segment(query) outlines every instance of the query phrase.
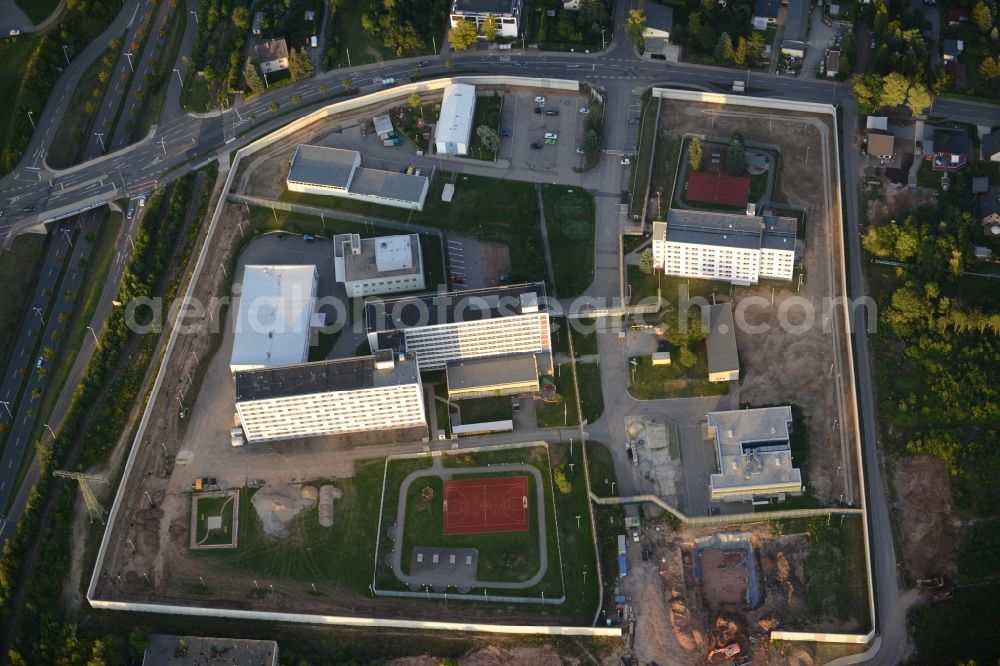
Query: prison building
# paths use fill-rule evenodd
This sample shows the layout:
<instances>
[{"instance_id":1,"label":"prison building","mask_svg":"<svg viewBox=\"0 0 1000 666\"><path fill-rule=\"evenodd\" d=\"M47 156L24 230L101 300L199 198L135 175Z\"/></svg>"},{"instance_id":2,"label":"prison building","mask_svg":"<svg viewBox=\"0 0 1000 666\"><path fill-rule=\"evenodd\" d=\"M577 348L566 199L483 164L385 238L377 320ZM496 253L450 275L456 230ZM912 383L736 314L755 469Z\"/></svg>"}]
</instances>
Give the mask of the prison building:
<instances>
[{"instance_id":1,"label":"prison building","mask_svg":"<svg viewBox=\"0 0 1000 666\"><path fill-rule=\"evenodd\" d=\"M463 156L468 154L476 100L475 86L468 84L451 84L446 87L443 96L438 122L435 127L435 149L438 154Z\"/></svg>"},{"instance_id":2,"label":"prison building","mask_svg":"<svg viewBox=\"0 0 1000 666\"><path fill-rule=\"evenodd\" d=\"M307 359L312 330L325 325L325 316L315 311L317 290L317 271L314 265L249 265L244 268L241 293L239 297L230 366L231 372L274 366L302 363Z\"/></svg>"},{"instance_id":3,"label":"prison building","mask_svg":"<svg viewBox=\"0 0 1000 666\"><path fill-rule=\"evenodd\" d=\"M552 360L549 315L544 306L545 288L543 282L457 292L429 294L391 299L369 299L365 305L365 321L367 338L372 349L383 349L416 354L422 370L442 370L450 362L477 358L500 357L523 354L535 354L539 374L552 373Z\"/></svg>"},{"instance_id":4,"label":"prison building","mask_svg":"<svg viewBox=\"0 0 1000 666\"><path fill-rule=\"evenodd\" d=\"M652 249L655 267L666 274L695 278L724 280L743 285L757 284L760 279L792 280L795 262L796 222L794 218L723 213L670 209L667 221L654 221Z\"/></svg>"},{"instance_id":5,"label":"prison building","mask_svg":"<svg viewBox=\"0 0 1000 666\"><path fill-rule=\"evenodd\" d=\"M249 443L324 436L370 431L390 431L418 428L424 438L427 429L422 390L417 362L413 354L395 354L389 350L367 356L237 372L235 376L235 406Z\"/></svg>"},{"instance_id":6,"label":"prison building","mask_svg":"<svg viewBox=\"0 0 1000 666\"><path fill-rule=\"evenodd\" d=\"M716 412L707 414L707 423L710 434L714 437L720 472L710 475L710 497L712 501L749 501L771 499L784 499L786 495L802 494L801 470L792 466L791 452L792 412L789 406Z\"/></svg>"},{"instance_id":7,"label":"prison building","mask_svg":"<svg viewBox=\"0 0 1000 666\"><path fill-rule=\"evenodd\" d=\"M513 395L536 394L540 391L538 370L535 355L530 353L510 356L479 358L447 362L446 371L448 397L453 400Z\"/></svg>"},{"instance_id":8,"label":"prison building","mask_svg":"<svg viewBox=\"0 0 1000 666\"><path fill-rule=\"evenodd\" d=\"M362 297L387 293L424 290L425 286L422 253L419 234L399 235L363 239L357 234L339 234L334 236L334 263L335 281L344 284L348 297Z\"/></svg>"},{"instance_id":9,"label":"prison building","mask_svg":"<svg viewBox=\"0 0 1000 666\"><path fill-rule=\"evenodd\" d=\"M740 371L732 307L730 303L708 306L708 328L706 339L708 374L708 380L712 382L735 381L739 379Z\"/></svg>"}]
</instances>

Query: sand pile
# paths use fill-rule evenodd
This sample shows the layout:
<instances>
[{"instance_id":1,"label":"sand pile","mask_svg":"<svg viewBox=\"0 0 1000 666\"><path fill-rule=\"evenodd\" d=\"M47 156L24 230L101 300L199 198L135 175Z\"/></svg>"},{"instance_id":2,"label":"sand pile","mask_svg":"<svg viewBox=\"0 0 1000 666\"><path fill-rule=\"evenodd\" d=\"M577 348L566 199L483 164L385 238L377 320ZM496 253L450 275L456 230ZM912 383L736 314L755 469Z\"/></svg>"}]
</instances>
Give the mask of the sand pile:
<instances>
[{"instance_id":1,"label":"sand pile","mask_svg":"<svg viewBox=\"0 0 1000 666\"><path fill-rule=\"evenodd\" d=\"M268 485L255 492L251 501L265 533L272 536L279 536L284 533L286 525L304 509L315 505L316 501L315 497L306 492L306 488L300 489L296 486L285 485L275 486ZM316 489L311 488L313 495Z\"/></svg>"},{"instance_id":2,"label":"sand pile","mask_svg":"<svg viewBox=\"0 0 1000 666\"><path fill-rule=\"evenodd\" d=\"M321 526L328 527L332 526L333 522L333 512L334 502L342 497L342 491L331 485L323 485L319 491L319 502L318 506L319 516L319 522Z\"/></svg>"}]
</instances>

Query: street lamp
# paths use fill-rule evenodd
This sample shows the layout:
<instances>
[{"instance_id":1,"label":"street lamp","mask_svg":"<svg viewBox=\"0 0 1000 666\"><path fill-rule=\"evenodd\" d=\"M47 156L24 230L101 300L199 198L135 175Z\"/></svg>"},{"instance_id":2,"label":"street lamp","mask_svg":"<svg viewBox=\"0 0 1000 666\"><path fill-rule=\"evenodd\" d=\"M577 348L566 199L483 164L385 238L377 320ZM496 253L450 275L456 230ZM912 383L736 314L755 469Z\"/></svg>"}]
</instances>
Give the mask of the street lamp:
<instances>
[{"instance_id":1,"label":"street lamp","mask_svg":"<svg viewBox=\"0 0 1000 666\"><path fill-rule=\"evenodd\" d=\"M178 69L177 68L173 68L174 73L176 74L181 86L183 86L183 81L180 73Z\"/></svg>"},{"instance_id":2,"label":"street lamp","mask_svg":"<svg viewBox=\"0 0 1000 666\"><path fill-rule=\"evenodd\" d=\"M131 58L133 54L131 52L127 52L123 54L128 58L128 61L130 66L130 70L134 73L134 69L133 64Z\"/></svg>"},{"instance_id":3,"label":"street lamp","mask_svg":"<svg viewBox=\"0 0 1000 666\"><path fill-rule=\"evenodd\" d=\"M106 151L105 145L103 139L103 133L95 132L95 136L97 136L100 142L102 149L102 153Z\"/></svg>"},{"instance_id":4,"label":"street lamp","mask_svg":"<svg viewBox=\"0 0 1000 666\"><path fill-rule=\"evenodd\" d=\"M188 13L194 16L197 24L199 23L198 14L198 12L194 11L189 11Z\"/></svg>"},{"instance_id":5,"label":"street lamp","mask_svg":"<svg viewBox=\"0 0 1000 666\"><path fill-rule=\"evenodd\" d=\"M70 60L68 54L66 45L62 45L62 49L64 53L64 56L68 65L70 64Z\"/></svg>"},{"instance_id":6,"label":"street lamp","mask_svg":"<svg viewBox=\"0 0 1000 666\"><path fill-rule=\"evenodd\" d=\"M5 401L0 401L0 405L3 405L7 412L10 419L13 421L13 417L10 408L10 403Z\"/></svg>"},{"instance_id":7,"label":"street lamp","mask_svg":"<svg viewBox=\"0 0 1000 666\"><path fill-rule=\"evenodd\" d=\"M43 424L44 428L47 429L53 439L55 439L56 436L54 432L51 427L47 424Z\"/></svg>"},{"instance_id":8,"label":"street lamp","mask_svg":"<svg viewBox=\"0 0 1000 666\"><path fill-rule=\"evenodd\" d=\"M605 50L606 46L606 42L605 37L606 29L602 29L601 31L602 37L602 51Z\"/></svg>"},{"instance_id":9,"label":"street lamp","mask_svg":"<svg viewBox=\"0 0 1000 666\"><path fill-rule=\"evenodd\" d=\"M28 110L27 113L30 122L33 130L36 129L35 123L34 123L32 115L32 111Z\"/></svg>"}]
</instances>

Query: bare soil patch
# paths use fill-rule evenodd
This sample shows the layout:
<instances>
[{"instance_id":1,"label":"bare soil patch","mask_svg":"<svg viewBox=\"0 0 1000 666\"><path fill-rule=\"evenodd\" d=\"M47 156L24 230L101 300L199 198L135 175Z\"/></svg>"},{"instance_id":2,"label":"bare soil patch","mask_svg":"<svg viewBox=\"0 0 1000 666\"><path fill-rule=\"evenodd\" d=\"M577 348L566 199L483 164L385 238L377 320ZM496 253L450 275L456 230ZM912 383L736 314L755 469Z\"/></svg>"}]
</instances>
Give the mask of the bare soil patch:
<instances>
[{"instance_id":1,"label":"bare soil patch","mask_svg":"<svg viewBox=\"0 0 1000 666\"><path fill-rule=\"evenodd\" d=\"M479 243L482 276L484 285L491 286L499 284L502 276L510 273L511 267L509 248L505 245L499 243L483 241Z\"/></svg>"},{"instance_id":2,"label":"bare soil patch","mask_svg":"<svg viewBox=\"0 0 1000 666\"><path fill-rule=\"evenodd\" d=\"M899 460L895 466L894 477L896 494L901 504L901 531L905 563L911 576L918 579L941 575L954 576L956 568L959 523L958 519L950 515L950 503L949 482L945 463L937 458L922 455Z\"/></svg>"},{"instance_id":3,"label":"bare soil patch","mask_svg":"<svg viewBox=\"0 0 1000 666\"><path fill-rule=\"evenodd\" d=\"M896 187L888 184L882 191L880 197L874 198L867 203L866 216L868 223L875 223L890 215L895 216L928 205L936 206L936 198L911 192L907 187Z\"/></svg>"}]
</instances>

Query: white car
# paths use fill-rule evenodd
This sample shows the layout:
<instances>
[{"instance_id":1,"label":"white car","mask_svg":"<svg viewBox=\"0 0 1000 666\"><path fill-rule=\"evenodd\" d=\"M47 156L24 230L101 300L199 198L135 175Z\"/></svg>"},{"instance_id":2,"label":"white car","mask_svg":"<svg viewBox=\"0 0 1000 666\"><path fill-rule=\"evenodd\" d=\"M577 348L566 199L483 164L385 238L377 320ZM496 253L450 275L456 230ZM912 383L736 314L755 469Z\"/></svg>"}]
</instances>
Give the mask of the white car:
<instances>
[{"instance_id":1,"label":"white car","mask_svg":"<svg viewBox=\"0 0 1000 666\"><path fill-rule=\"evenodd\" d=\"M18 29L11 29L9 32L9 36L16 36L20 35L20 30Z\"/></svg>"},{"instance_id":2,"label":"white car","mask_svg":"<svg viewBox=\"0 0 1000 666\"><path fill-rule=\"evenodd\" d=\"M630 159L626 157L621 159L621 165L623 166L629 166L630 164Z\"/></svg>"},{"instance_id":3,"label":"white car","mask_svg":"<svg viewBox=\"0 0 1000 666\"><path fill-rule=\"evenodd\" d=\"M533 99L536 104L543 105L545 104L546 98L543 96L537 96Z\"/></svg>"},{"instance_id":4,"label":"white car","mask_svg":"<svg viewBox=\"0 0 1000 666\"><path fill-rule=\"evenodd\" d=\"M138 204L139 208L143 208L146 204L146 196L141 196L138 202Z\"/></svg>"},{"instance_id":5,"label":"white car","mask_svg":"<svg viewBox=\"0 0 1000 666\"><path fill-rule=\"evenodd\" d=\"M583 147L579 146L577 146L576 149L576 153L579 154L585 154L585 151Z\"/></svg>"},{"instance_id":6,"label":"white car","mask_svg":"<svg viewBox=\"0 0 1000 666\"><path fill-rule=\"evenodd\" d=\"M558 138L558 134L553 132L546 132L544 136L545 140L557 140Z\"/></svg>"},{"instance_id":7,"label":"white car","mask_svg":"<svg viewBox=\"0 0 1000 666\"><path fill-rule=\"evenodd\" d=\"M581 106L579 109L579 113L584 114L589 114L590 110L589 107L585 106Z\"/></svg>"}]
</instances>

